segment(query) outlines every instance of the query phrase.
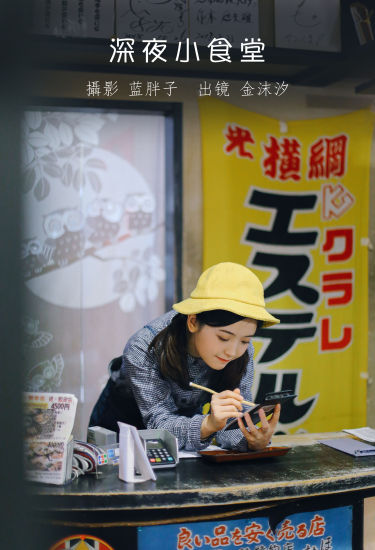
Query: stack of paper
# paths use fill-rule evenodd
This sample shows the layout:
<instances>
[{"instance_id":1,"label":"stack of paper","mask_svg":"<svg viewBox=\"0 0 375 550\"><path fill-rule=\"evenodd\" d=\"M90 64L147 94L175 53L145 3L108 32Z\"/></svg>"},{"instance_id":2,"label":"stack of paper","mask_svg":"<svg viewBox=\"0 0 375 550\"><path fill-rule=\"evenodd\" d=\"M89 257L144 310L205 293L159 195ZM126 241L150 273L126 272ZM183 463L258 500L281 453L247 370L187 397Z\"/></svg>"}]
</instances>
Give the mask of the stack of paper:
<instances>
[{"instance_id":1,"label":"stack of paper","mask_svg":"<svg viewBox=\"0 0 375 550\"><path fill-rule=\"evenodd\" d=\"M363 428L353 429L344 429L343 431L350 434L355 436L362 440L367 441L371 443L375 443L375 429L374 429L367 427L361 427Z\"/></svg>"},{"instance_id":2,"label":"stack of paper","mask_svg":"<svg viewBox=\"0 0 375 550\"><path fill-rule=\"evenodd\" d=\"M32 393L27 391L24 395L25 403L25 461L26 475L29 480L60 485L70 480L72 470L73 440L72 432L77 404L77 399L73 394L53 393Z\"/></svg>"}]
</instances>

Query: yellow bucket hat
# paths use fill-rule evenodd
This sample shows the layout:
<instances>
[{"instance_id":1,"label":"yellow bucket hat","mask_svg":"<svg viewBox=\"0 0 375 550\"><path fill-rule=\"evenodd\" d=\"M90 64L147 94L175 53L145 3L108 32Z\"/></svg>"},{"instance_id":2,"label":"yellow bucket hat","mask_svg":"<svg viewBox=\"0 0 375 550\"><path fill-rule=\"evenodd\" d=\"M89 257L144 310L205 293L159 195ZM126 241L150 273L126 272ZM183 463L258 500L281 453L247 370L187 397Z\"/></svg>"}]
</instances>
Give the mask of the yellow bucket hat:
<instances>
[{"instance_id":1,"label":"yellow bucket hat","mask_svg":"<svg viewBox=\"0 0 375 550\"><path fill-rule=\"evenodd\" d=\"M229 262L224 262L215 265L204 271L199 278L196 287L191 293L190 297L172 306L176 311L185 315L220 309L232 312L241 316L262 321L265 328L281 322L265 310L264 292L262 284L256 275L248 268L240 264Z\"/></svg>"}]
</instances>

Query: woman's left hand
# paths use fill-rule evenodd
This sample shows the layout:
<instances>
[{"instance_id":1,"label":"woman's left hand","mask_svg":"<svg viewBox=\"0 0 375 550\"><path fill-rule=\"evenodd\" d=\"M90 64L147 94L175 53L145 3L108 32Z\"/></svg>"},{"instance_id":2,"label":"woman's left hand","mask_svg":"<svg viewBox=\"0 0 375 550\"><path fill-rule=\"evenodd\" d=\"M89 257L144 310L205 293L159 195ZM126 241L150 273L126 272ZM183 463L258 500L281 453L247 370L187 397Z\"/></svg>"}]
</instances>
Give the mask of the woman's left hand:
<instances>
[{"instance_id":1,"label":"woman's left hand","mask_svg":"<svg viewBox=\"0 0 375 550\"><path fill-rule=\"evenodd\" d=\"M268 423L264 409L259 409L259 415L261 422L261 426L258 430L250 418L249 413L245 413L244 418L249 429L246 429L242 418L238 418L238 423L241 431L247 441L249 449L256 450L260 450L266 447L269 443L277 425L280 415L281 407L279 403L275 408L271 419Z\"/></svg>"}]
</instances>

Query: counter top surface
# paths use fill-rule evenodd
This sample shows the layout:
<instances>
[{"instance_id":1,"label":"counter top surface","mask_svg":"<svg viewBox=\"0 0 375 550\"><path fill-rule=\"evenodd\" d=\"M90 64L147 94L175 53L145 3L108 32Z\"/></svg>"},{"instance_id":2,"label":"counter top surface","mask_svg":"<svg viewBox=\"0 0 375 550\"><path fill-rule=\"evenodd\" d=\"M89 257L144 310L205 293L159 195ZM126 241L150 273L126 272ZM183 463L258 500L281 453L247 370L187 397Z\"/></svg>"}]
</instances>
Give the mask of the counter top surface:
<instances>
[{"instance_id":1,"label":"counter top surface","mask_svg":"<svg viewBox=\"0 0 375 550\"><path fill-rule=\"evenodd\" d=\"M78 510L124 510L183 507L201 507L209 505L252 503L256 505L267 502L337 493L343 493L375 488L375 456L355 458L349 455L320 444L319 439L342 437L350 437L342 433L303 434L294 436L274 436L272 446L291 446L288 453L282 456L270 458L227 463L215 463L207 462L201 458L181 460L177 467L165 470L156 470L157 480L140 483L126 483L118 479L118 471L116 467L101 477L87 475L64 486L54 486L32 485L32 491L35 505L39 509Z\"/></svg>"}]
</instances>

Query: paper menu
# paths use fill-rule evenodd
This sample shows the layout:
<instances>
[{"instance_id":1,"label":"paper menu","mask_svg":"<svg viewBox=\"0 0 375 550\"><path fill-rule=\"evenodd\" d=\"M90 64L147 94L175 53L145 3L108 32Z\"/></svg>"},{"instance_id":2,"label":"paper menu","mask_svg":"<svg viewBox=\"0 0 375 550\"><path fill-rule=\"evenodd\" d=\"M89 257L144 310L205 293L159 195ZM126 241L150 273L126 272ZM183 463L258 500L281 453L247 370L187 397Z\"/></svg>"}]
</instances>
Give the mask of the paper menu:
<instances>
[{"instance_id":1,"label":"paper menu","mask_svg":"<svg viewBox=\"0 0 375 550\"><path fill-rule=\"evenodd\" d=\"M38 392L24 392L25 416L25 437L36 439L67 439L72 432L75 416L77 404L77 399L73 394Z\"/></svg>"},{"instance_id":2,"label":"paper menu","mask_svg":"<svg viewBox=\"0 0 375 550\"><path fill-rule=\"evenodd\" d=\"M178 455L179 459L192 458L200 458L203 456L197 451L186 451L185 449L181 449L178 451ZM204 451L218 451L222 450L222 448L212 444L205 448Z\"/></svg>"},{"instance_id":3,"label":"paper menu","mask_svg":"<svg viewBox=\"0 0 375 550\"><path fill-rule=\"evenodd\" d=\"M374 429L367 427L361 427L363 428L351 429L345 429L341 430L343 431L361 439L365 441L367 441L371 443L375 443L375 429Z\"/></svg>"},{"instance_id":4,"label":"paper menu","mask_svg":"<svg viewBox=\"0 0 375 550\"><path fill-rule=\"evenodd\" d=\"M72 394L36 392L25 392L24 396L25 452L25 468L27 478L32 481L61 485L68 481L71 477L73 448L73 440L72 433L78 399Z\"/></svg>"}]
</instances>

